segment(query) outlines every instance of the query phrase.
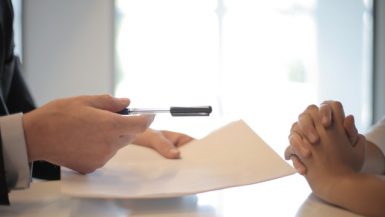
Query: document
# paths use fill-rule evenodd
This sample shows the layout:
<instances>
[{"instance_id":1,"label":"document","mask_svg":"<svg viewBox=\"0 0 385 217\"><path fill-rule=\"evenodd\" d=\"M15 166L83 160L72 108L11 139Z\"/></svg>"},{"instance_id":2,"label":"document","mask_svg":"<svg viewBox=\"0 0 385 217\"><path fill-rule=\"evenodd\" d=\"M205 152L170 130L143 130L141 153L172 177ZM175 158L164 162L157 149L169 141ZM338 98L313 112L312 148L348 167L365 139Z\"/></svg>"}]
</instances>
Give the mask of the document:
<instances>
[{"instance_id":1,"label":"document","mask_svg":"<svg viewBox=\"0 0 385 217\"><path fill-rule=\"evenodd\" d=\"M181 159L166 159L151 149L131 144L122 149L102 168L88 175L83 175L65 168L62 169L61 191L65 194L77 197L100 198L149 198L176 197L232 187L258 183L293 174L295 170L266 144L243 120L232 122L225 126L212 132L205 137L180 147Z\"/></svg>"}]
</instances>

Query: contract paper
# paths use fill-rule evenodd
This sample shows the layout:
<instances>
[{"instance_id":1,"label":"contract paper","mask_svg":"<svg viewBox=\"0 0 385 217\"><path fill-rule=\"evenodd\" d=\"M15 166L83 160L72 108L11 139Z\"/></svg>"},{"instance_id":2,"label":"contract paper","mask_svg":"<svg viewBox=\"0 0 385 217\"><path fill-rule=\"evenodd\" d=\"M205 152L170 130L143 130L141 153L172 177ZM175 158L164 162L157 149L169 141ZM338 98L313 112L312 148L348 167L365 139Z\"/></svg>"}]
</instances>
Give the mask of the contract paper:
<instances>
[{"instance_id":1,"label":"contract paper","mask_svg":"<svg viewBox=\"0 0 385 217\"><path fill-rule=\"evenodd\" d=\"M195 140L181 147L181 158L174 160L164 158L151 149L135 145L129 145L121 150L102 168L88 175L82 175L68 169L62 169L61 189L63 193L77 197L100 198L149 198L174 197L251 184L262 182L293 174L295 170L276 153L243 121L239 120L214 131L202 139Z\"/></svg>"}]
</instances>

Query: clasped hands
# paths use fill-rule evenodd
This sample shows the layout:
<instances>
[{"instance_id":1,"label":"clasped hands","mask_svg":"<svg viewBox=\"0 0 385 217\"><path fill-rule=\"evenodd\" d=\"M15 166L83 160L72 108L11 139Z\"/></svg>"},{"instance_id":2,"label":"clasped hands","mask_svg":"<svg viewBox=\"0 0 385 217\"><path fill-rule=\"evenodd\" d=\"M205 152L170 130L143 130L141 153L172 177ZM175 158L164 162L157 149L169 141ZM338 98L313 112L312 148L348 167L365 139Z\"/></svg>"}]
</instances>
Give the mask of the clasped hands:
<instances>
[{"instance_id":1,"label":"clasped hands","mask_svg":"<svg viewBox=\"0 0 385 217\"><path fill-rule=\"evenodd\" d=\"M322 198L322 195L332 190L335 183L339 181L341 177L346 177L360 171L364 163L366 144L366 140L364 136L358 133L354 121L354 117L351 115L345 117L344 111L341 103L336 101L325 101L319 106L311 105L302 113L298 116L298 121L293 124L290 131L289 140L290 144L285 151L285 159L292 160L294 166L300 174L304 175L313 191Z\"/></svg>"}]
</instances>

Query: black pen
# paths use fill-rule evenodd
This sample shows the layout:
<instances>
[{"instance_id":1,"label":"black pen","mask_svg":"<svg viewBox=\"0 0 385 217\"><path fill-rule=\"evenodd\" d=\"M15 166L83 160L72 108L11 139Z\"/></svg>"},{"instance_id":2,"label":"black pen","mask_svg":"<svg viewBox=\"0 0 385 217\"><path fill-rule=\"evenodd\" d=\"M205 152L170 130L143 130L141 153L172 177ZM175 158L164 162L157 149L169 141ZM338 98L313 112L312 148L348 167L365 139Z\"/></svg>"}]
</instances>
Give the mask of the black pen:
<instances>
[{"instance_id":1,"label":"black pen","mask_svg":"<svg viewBox=\"0 0 385 217\"><path fill-rule=\"evenodd\" d=\"M126 108L119 112L117 113L124 115L146 114L170 113L173 116L209 116L212 111L212 107L210 106L189 107L177 107L173 106L167 109L165 107L164 109L146 108Z\"/></svg>"}]
</instances>

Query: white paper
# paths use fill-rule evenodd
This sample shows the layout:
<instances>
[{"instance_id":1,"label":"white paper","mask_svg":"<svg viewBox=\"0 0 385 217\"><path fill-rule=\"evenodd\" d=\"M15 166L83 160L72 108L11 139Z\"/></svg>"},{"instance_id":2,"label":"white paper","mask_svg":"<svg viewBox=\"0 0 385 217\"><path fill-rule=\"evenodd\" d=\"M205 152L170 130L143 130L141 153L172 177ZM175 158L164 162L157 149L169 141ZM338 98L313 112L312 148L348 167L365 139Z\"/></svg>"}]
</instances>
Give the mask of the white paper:
<instances>
[{"instance_id":1,"label":"white paper","mask_svg":"<svg viewBox=\"0 0 385 217\"><path fill-rule=\"evenodd\" d=\"M111 198L144 198L173 197L244 185L253 184L289 175L295 173L294 169L277 154L256 134L241 120L229 124L211 133L203 139L196 140L180 148L181 154L181 159L174 160L166 159L151 149L135 145L129 145L121 150L102 168L88 175L82 175L67 169L62 169L62 176L61 189L63 193L73 196L80 197Z\"/></svg>"}]
</instances>

